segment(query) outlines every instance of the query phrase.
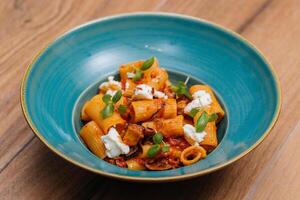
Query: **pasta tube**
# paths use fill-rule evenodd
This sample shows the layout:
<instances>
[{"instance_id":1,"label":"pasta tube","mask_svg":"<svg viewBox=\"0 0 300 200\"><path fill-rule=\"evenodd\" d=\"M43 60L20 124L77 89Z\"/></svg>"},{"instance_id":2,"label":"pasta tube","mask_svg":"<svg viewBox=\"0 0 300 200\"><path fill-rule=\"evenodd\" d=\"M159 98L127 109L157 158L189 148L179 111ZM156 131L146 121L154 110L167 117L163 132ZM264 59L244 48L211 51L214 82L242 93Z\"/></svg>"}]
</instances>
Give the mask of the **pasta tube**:
<instances>
[{"instance_id":1,"label":"pasta tube","mask_svg":"<svg viewBox=\"0 0 300 200\"><path fill-rule=\"evenodd\" d=\"M133 73L135 69L133 68L137 67L135 68L140 68L144 62L145 61L133 61L135 62L131 62L120 66L120 69L119 69L121 80L127 80L128 78L127 73L129 72Z\"/></svg>"},{"instance_id":2,"label":"pasta tube","mask_svg":"<svg viewBox=\"0 0 300 200\"><path fill-rule=\"evenodd\" d=\"M150 144L144 144L146 145L142 145L142 154L139 156L142 158L147 158L147 154L148 150L152 147L151 146Z\"/></svg>"},{"instance_id":3,"label":"pasta tube","mask_svg":"<svg viewBox=\"0 0 300 200\"><path fill-rule=\"evenodd\" d=\"M167 99L164 101L164 105L162 111L161 118L167 119L169 118L173 118L177 116L177 106L176 99Z\"/></svg>"},{"instance_id":4,"label":"pasta tube","mask_svg":"<svg viewBox=\"0 0 300 200\"><path fill-rule=\"evenodd\" d=\"M104 107L105 107L105 103L102 100L103 95L102 94L98 94L92 98L88 104L85 109L86 114L94 121L96 122L98 126L102 129L104 133L107 133L108 131L112 126L120 124L124 124L126 121L123 119L122 118L118 112L114 112L111 116L104 119L102 117L101 112Z\"/></svg>"},{"instance_id":5,"label":"pasta tube","mask_svg":"<svg viewBox=\"0 0 300 200\"><path fill-rule=\"evenodd\" d=\"M133 80L129 79L125 79L127 80L122 81L122 83L124 82L123 86L124 85L123 89L124 91L123 95L127 97L131 97L134 93L134 92L136 85Z\"/></svg>"},{"instance_id":6,"label":"pasta tube","mask_svg":"<svg viewBox=\"0 0 300 200\"><path fill-rule=\"evenodd\" d=\"M130 159L126 161L126 162L128 169L133 170L145 170L145 166L137 159L133 158L134 159Z\"/></svg>"},{"instance_id":7,"label":"pasta tube","mask_svg":"<svg viewBox=\"0 0 300 200\"><path fill-rule=\"evenodd\" d=\"M104 135L104 133L102 131L94 121L91 121L84 125L80 131L80 135L90 150L96 155L102 159L103 159L106 157L105 148L104 144L100 138L100 136Z\"/></svg>"},{"instance_id":8,"label":"pasta tube","mask_svg":"<svg viewBox=\"0 0 300 200\"><path fill-rule=\"evenodd\" d=\"M155 119L155 120L150 122L146 122L142 124L145 128L152 129L160 132L166 137L170 137L183 136L183 123L184 117L181 115L179 115L174 118L168 119Z\"/></svg>"},{"instance_id":9,"label":"pasta tube","mask_svg":"<svg viewBox=\"0 0 300 200\"><path fill-rule=\"evenodd\" d=\"M225 113L215 96L213 92L209 86L205 85L195 85L191 87L189 91L190 91L191 94L195 93L195 92L200 90L204 90L209 93L212 99L212 104L210 105L211 111L217 114L218 114L218 120L216 121L220 121L223 118Z\"/></svg>"},{"instance_id":10,"label":"pasta tube","mask_svg":"<svg viewBox=\"0 0 300 200\"><path fill-rule=\"evenodd\" d=\"M158 90L163 90L168 79L168 74L165 69L162 69L159 65L159 63L157 59L155 58L153 65L147 70L144 73L144 77L143 82L148 85L149 85L155 89Z\"/></svg>"},{"instance_id":11,"label":"pasta tube","mask_svg":"<svg viewBox=\"0 0 300 200\"><path fill-rule=\"evenodd\" d=\"M135 123L145 121L150 119L156 113L157 113L162 106L163 105L163 101L160 99L155 99L151 100L146 100L136 101L132 102L131 107L131 111L130 116L131 114L131 120Z\"/></svg>"},{"instance_id":12,"label":"pasta tube","mask_svg":"<svg viewBox=\"0 0 300 200\"><path fill-rule=\"evenodd\" d=\"M190 146L183 150L180 157L180 161L185 165L190 165L198 161L202 158L204 158L206 157L206 153L205 149L200 146Z\"/></svg>"},{"instance_id":13,"label":"pasta tube","mask_svg":"<svg viewBox=\"0 0 300 200\"><path fill-rule=\"evenodd\" d=\"M81 119L84 121L90 121L90 117L86 114L85 110L87 105L88 105L89 101L85 102L85 103L82 108L81 113Z\"/></svg>"},{"instance_id":14,"label":"pasta tube","mask_svg":"<svg viewBox=\"0 0 300 200\"><path fill-rule=\"evenodd\" d=\"M208 151L210 151L214 149L218 144L217 133L216 122L214 121L207 123L207 124L205 128L206 136L205 136L203 141L199 144L202 146ZM196 123L196 122L201 115L203 111L197 113L194 118L194 123ZM206 112L211 113L210 109L208 109L204 111L208 111Z\"/></svg>"},{"instance_id":15,"label":"pasta tube","mask_svg":"<svg viewBox=\"0 0 300 200\"><path fill-rule=\"evenodd\" d=\"M123 138L123 142L128 145L131 146L135 146L144 135L143 134L143 127L135 124L129 124L126 132Z\"/></svg>"}]
</instances>

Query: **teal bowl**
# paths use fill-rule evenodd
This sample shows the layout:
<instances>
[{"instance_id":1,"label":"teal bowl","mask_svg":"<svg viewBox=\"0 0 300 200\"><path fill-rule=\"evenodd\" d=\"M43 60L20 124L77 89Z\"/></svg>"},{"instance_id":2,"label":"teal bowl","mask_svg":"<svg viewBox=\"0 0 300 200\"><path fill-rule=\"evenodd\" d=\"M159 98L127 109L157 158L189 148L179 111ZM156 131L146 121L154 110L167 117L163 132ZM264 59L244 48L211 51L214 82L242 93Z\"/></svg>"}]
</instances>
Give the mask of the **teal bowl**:
<instances>
[{"instance_id":1,"label":"teal bowl","mask_svg":"<svg viewBox=\"0 0 300 200\"><path fill-rule=\"evenodd\" d=\"M195 18L180 15L161 13L134 13L100 19L80 26L64 34L45 48L34 60L29 66L25 74L21 89L21 103L26 120L36 135L52 150L60 156L72 163L83 168L99 174L115 178L134 181L170 181L186 179L209 173L222 168L236 161L254 149L268 134L275 123L280 110L281 98L278 80L272 67L255 47L236 33L209 22ZM135 171L117 167L99 159L88 150L79 137L78 132L81 125L79 113L84 101L96 94L98 84L106 78L108 74L116 74L120 64L149 57L156 56L160 62L169 72L172 80L183 80L188 74L191 78L190 83L204 83L211 86L222 104L226 112L226 117L222 122L218 131L219 146L203 160L193 165L172 170L162 171Z\"/></svg>"}]
</instances>

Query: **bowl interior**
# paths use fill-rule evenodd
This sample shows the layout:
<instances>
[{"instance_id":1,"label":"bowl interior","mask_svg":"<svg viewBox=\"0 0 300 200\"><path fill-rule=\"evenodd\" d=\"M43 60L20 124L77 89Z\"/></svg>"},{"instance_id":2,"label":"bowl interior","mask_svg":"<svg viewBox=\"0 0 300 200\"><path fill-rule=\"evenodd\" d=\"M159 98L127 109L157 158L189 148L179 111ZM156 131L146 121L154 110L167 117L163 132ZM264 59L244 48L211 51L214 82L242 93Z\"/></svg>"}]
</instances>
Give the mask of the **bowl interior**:
<instances>
[{"instance_id":1,"label":"bowl interior","mask_svg":"<svg viewBox=\"0 0 300 200\"><path fill-rule=\"evenodd\" d=\"M86 147L84 144L83 140L79 137L80 130L83 125L83 123L80 117L80 114L83 106L85 102L89 100L98 93L99 89L98 88L101 83L107 81L107 77L104 77L104 79L98 80L83 91L77 100L74 107L73 114L72 119L73 117L73 126L74 130L78 135L79 139L82 141L82 145ZM191 87L192 85L199 84L203 84L201 81L189 74L186 74L179 72L168 70L169 79L172 83L176 83L179 81L185 81L189 76L189 80L186 86ZM218 124L217 134L218 142L220 143L225 135L228 123L228 122L227 114L222 121ZM224 105L222 99L217 95L219 94L215 94L218 100L225 111L226 113L226 108L224 108ZM115 80L120 80L119 74L120 73L116 72L111 74L115 77Z\"/></svg>"},{"instance_id":2,"label":"bowl interior","mask_svg":"<svg viewBox=\"0 0 300 200\"><path fill-rule=\"evenodd\" d=\"M212 24L194 19L181 16L164 14L134 14L109 18L93 22L75 29L65 34L50 45L38 56L26 73L22 89L22 105L24 109L26 118L36 133L50 148L70 161L83 167L102 174L121 178L139 180L156 180L181 178L209 172L229 163L245 154L257 144L264 137L276 120L279 111L280 101L278 83L272 71L263 57L252 46L236 35ZM170 71L173 80L179 80L183 75L174 72L179 72L190 75L195 78L191 81L197 81L210 85L218 96L226 110L227 117L218 134L222 140L219 146L205 159L193 165L173 170L157 172L145 171L133 171L120 168L105 162L99 159L87 150L78 137L79 117L77 112L85 99L95 94L98 83L106 78L108 74L116 72L120 64L135 60L145 59L151 56L156 56L163 67Z\"/></svg>"}]
</instances>

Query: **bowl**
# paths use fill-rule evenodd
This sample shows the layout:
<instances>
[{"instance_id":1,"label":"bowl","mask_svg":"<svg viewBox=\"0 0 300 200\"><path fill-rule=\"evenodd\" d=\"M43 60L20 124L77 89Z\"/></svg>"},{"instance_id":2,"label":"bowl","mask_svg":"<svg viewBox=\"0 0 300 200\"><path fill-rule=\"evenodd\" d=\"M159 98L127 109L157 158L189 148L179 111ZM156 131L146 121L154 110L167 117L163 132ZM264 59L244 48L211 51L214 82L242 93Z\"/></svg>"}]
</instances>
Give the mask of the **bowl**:
<instances>
[{"instance_id":1,"label":"bowl","mask_svg":"<svg viewBox=\"0 0 300 200\"><path fill-rule=\"evenodd\" d=\"M268 134L278 118L281 102L280 87L273 68L257 48L236 33L212 23L201 19L181 15L164 13L133 13L103 18L90 22L75 28L59 37L40 52L28 67L24 76L21 89L21 103L25 118L35 134L44 143L54 152L71 163L98 174L120 179L133 181L154 182L182 180L206 174L222 168L236 161L254 149ZM88 150L79 137L78 133L81 123L79 117L79 111L84 101L96 93L98 84L105 79L108 75L117 73L120 64L136 60L145 59L151 56L156 56L163 67L167 69L170 74L172 80L181 80L187 76L191 76L191 81L204 83L211 86L222 104L226 112L226 117L221 124L218 131L219 145L207 158L193 165L166 171L135 171L117 167L98 158Z\"/></svg>"}]
</instances>

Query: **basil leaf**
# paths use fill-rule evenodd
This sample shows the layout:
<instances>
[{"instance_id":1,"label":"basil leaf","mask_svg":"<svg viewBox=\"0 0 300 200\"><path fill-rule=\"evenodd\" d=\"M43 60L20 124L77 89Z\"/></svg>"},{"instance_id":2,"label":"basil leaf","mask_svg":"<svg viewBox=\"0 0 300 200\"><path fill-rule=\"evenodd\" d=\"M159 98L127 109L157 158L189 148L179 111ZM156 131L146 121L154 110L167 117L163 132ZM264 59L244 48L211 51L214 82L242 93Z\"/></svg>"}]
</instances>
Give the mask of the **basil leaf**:
<instances>
[{"instance_id":1,"label":"basil leaf","mask_svg":"<svg viewBox=\"0 0 300 200\"><path fill-rule=\"evenodd\" d=\"M176 93L177 93L178 89L179 89L178 86L176 86L172 84L171 83L171 87L170 85L172 91Z\"/></svg>"},{"instance_id":2,"label":"basil leaf","mask_svg":"<svg viewBox=\"0 0 300 200\"><path fill-rule=\"evenodd\" d=\"M179 87L186 87L186 85L183 81L179 81L178 84Z\"/></svg>"},{"instance_id":3,"label":"basil leaf","mask_svg":"<svg viewBox=\"0 0 300 200\"><path fill-rule=\"evenodd\" d=\"M187 97L188 99L192 100L192 96L189 92L184 82L181 81L180 80L176 86L172 85L171 86L171 90L172 88L173 92L175 92L179 97L183 95Z\"/></svg>"},{"instance_id":4,"label":"basil leaf","mask_svg":"<svg viewBox=\"0 0 300 200\"><path fill-rule=\"evenodd\" d=\"M161 143L163 139L163 135L159 132L155 133L155 134L152 138L154 143L156 144L160 144Z\"/></svg>"},{"instance_id":5,"label":"basil leaf","mask_svg":"<svg viewBox=\"0 0 300 200\"><path fill-rule=\"evenodd\" d=\"M147 152L147 157L151 158L155 156L160 152L161 148L159 144L154 144L156 145L151 146L149 150Z\"/></svg>"},{"instance_id":6,"label":"basil leaf","mask_svg":"<svg viewBox=\"0 0 300 200\"><path fill-rule=\"evenodd\" d=\"M112 102L115 103L116 103L121 99L122 95L122 91L120 90L118 90L112 98Z\"/></svg>"},{"instance_id":7,"label":"basil leaf","mask_svg":"<svg viewBox=\"0 0 300 200\"><path fill-rule=\"evenodd\" d=\"M101 112L102 118L104 119L108 117L112 116L112 115L114 111L114 105L112 103L108 103Z\"/></svg>"},{"instance_id":8,"label":"basil leaf","mask_svg":"<svg viewBox=\"0 0 300 200\"><path fill-rule=\"evenodd\" d=\"M218 115L216 113L212 113L209 117L208 121L210 122L214 121L218 119Z\"/></svg>"},{"instance_id":9,"label":"basil leaf","mask_svg":"<svg viewBox=\"0 0 300 200\"><path fill-rule=\"evenodd\" d=\"M208 112L203 111L205 112L202 112L202 113L196 122L195 126L196 132L202 132L205 128L207 124L209 121L209 117L207 113Z\"/></svg>"},{"instance_id":10,"label":"basil leaf","mask_svg":"<svg viewBox=\"0 0 300 200\"><path fill-rule=\"evenodd\" d=\"M153 65L155 59L156 58L152 57L150 58L144 62L140 69L144 71L148 69Z\"/></svg>"},{"instance_id":11,"label":"basil leaf","mask_svg":"<svg viewBox=\"0 0 300 200\"><path fill-rule=\"evenodd\" d=\"M191 117L194 118L194 117L199 111L199 109L198 108L194 108L187 114Z\"/></svg>"},{"instance_id":12,"label":"basil leaf","mask_svg":"<svg viewBox=\"0 0 300 200\"><path fill-rule=\"evenodd\" d=\"M141 79L142 78L144 74L141 70L137 68L135 72L135 74L133 78L131 79L136 82L137 81Z\"/></svg>"},{"instance_id":13,"label":"basil leaf","mask_svg":"<svg viewBox=\"0 0 300 200\"><path fill-rule=\"evenodd\" d=\"M164 145L161 150L163 153L168 152L170 148L170 146L168 145Z\"/></svg>"},{"instance_id":14,"label":"basil leaf","mask_svg":"<svg viewBox=\"0 0 300 200\"><path fill-rule=\"evenodd\" d=\"M121 115L125 114L126 110L127 110L127 106L125 105L121 105L118 107L118 111Z\"/></svg>"},{"instance_id":15,"label":"basil leaf","mask_svg":"<svg viewBox=\"0 0 300 200\"><path fill-rule=\"evenodd\" d=\"M110 101L112 97L111 95L107 94L105 94L102 98L103 102L106 104L108 104Z\"/></svg>"},{"instance_id":16,"label":"basil leaf","mask_svg":"<svg viewBox=\"0 0 300 200\"><path fill-rule=\"evenodd\" d=\"M192 96L187 89L186 87L186 91L185 89L183 94L189 99L192 100Z\"/></svg>"}]
</instances>

